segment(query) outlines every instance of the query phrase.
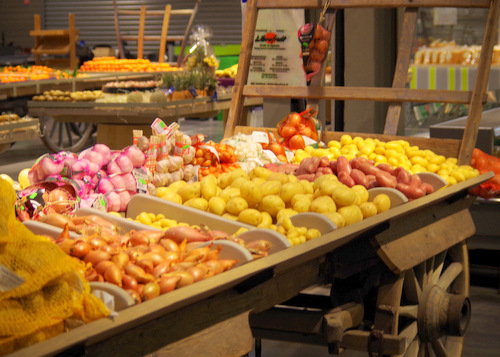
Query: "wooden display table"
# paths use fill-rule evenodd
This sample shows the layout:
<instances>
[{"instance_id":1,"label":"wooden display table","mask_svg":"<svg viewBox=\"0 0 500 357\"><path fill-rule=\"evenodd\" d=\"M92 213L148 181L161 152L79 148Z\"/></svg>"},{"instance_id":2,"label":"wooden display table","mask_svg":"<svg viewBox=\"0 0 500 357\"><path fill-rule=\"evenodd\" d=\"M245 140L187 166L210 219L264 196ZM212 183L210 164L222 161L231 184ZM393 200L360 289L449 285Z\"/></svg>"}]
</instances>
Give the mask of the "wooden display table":
<instances>
[{"instance_id":1,"label":"wooden display table","mask_svg":"<svg viewBox=\"0 0 500 357\"><path fill-rule=\"evenodd\" d=\"M56 121L67 122L91 122L97 124L97 141L107 145L112 148L122 148L132 143L132 129L143 130L145 135L151 135L151 124L157 117L162 119L167 125L182 117L213 117L221 110L226 113L230 107L231 97L228 93L219 97L217 101L212 101L210 97L173 101L162 103L106 103L84 102L52 102L32 101L28 102L29 114L35 117L53 117ZM262 98L253 98L245 101L245 109L256 106L262 106Z\"/></svg>"}]
</instances>

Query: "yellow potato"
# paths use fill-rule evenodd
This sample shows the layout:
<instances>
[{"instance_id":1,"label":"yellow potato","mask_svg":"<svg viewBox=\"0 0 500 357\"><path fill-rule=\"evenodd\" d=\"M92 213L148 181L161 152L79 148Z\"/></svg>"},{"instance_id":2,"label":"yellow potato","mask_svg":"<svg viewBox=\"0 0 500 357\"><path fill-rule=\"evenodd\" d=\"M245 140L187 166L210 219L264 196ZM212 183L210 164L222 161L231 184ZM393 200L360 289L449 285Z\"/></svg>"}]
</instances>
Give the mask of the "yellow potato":
<instances>
[{"instance_id":1,"label":"yellow potato","mask_svg":"<svg viewBox=\"0 0 500 357\"><path fill-rule=\"evenodd\" d=\"M303 186L304 192L305 193L310 194L314 193L314 190L313 183L307 180L300 180L299 183Z\"/></svg>"},{"instance_id":2,"label":"yellow potato","mask_svg":"<svg viewBox=\"0 0 500 357\"><path fill-rule=\"evenodd\" d=\"M239 220L238 219L238 216L233 215L227 212L223 214L222 217L235 221Z\"/></svg>"},{"instance_id":3,"label":"yellow potato","mask_svg":"<svg viewBox=\"0 0 500 357\"><path fill-rule=\"evenodd\" d=\"M314 199L311 204L310 211L319 213L334 212L336 211L336 205L333 199L329 196L321 196Z\"/></svg>"},{"instance_id":4,"label":"yellow potato","mask_svg":"<svg viewBox=\"0 0 500 357\"><path fill-rule=\"evenodd\" d=\"M243 197L247 202L249 207L256 207L262 198L263 197L262 192L262 188L256 183L252 181L246 180L246 182L242 183L240 187L239 186L240 190L241 197Z\"/></svg>"},{"instance_id":5,"label":"yellow potato","mask_svg":"<svg viewBox=\"0 0 500 357\"><path fill-rule=\"evenodd\" d=\"M280 210L279 210L276 216L276 219L277 223L283 222L284 218L288 218L298 213L298 212L290 208L284 208Z\"/></svg>"},{"instance_id":6,"label":"yellow potato","mask_svg":"<svg viewBox=\"0 0 500 357\"><path fill-rule=\"evenodd\" d=\"M208 207L208 201L205 199L200 197L198 198L192 198L183 203L185 204L183 205L190 207L198 209L204 211L206 211Z\"/></svg>"},{"instance_id":7,"label":"yellow potato","mask_svg":"<svg viewBox=\"0 0 500 357\"><path fill-rule=\"evenodd\" d=\"M237 169L236 169L231 172L230 173L230 180L229 178L230 183L228 184L230 184L235 180L240 177L242 177L248 180L249 178L248 174L243 170L244 169L239 168Z\"/></svg>"},{"instance_id":8,"label":"yellow potato","mask_svg":"<svg viewBox=\"0 0 500 357\"><path fill-rule=\"evenodd\" d=\"M338 182L338 180L336 176L332 174L327 174L319 176L314 182L313 185L314 190L320 189L320 186L326 183L327 184L333 184L336 182Z\"/></svg>"},{"instance_id":9,"label":"yellow potato","mask_svg":"<svg viewBox=\"0 0 500 357\"><path fill-rule=\"evenodd\" d=\"M261 219L262 217L261 223L256 227L261 228L272 228L273 223L273 219L269 213L268 212L262 211L261 214Z\"/></svg>"},{"instance_id":10,"label":"yellow potato","mask_svg":"<svg viewBox=\"0 0 500 357\"><path fill-rule=\"evenodd\" d=\"M277 214L280 210L285 208L285 204L281 198L279 196L275 195L268 195L263 197L261 201L259 203L258 208L260 211L264 211L269 213L272 217L276 217Z\"/></svg>"},{"instance_id":11,"label":"yellow potato","mask_svg":"<svg viewBox=\"0 0 500 357\"><path fill-rule=\"evenodd\" d=\"M343 217L345 221L345 225L347 226L362 220L363 218L363 214L360 208L356 205L351 205L349 206L341 207L337 212Z\"/></svg>"},{"instance_id":12,"label":"yellow potato","mask_svg":"<svg viewBox=\"0 0 500 357\"><path fill-rule=\"evenodd\" d=\"M290 182L289 181L289 175L286 174L281 172L273 172L267 177L267 181L276 180L280 181L282 184Z\"/></svg>"},{"instance_id":13,"label":"yellow potato","mask_svg":"<svg viewBox=\"0 0 500 357\"><path fill-rule=\"evenodd\" d=\"M226 202L223 198L215 196L215 197L210 198L208 202L208 211L212 213L216 214L220 216L224 214L226 210Z\"/></svg>"},{"instance_id":14,"label":"yellow potato","mask_svg":"<svg viewBox=\"0 0 500 357\"><path fill-rule=\"evenodd\" d=\"M298 194L293 197L291 201L292 207L295 211L300 212L308 212L310 209L312 198L310 195L304 194Z\"/></svg>"},{"instance_id":15,"label":"yellow potato","mask_svg":"<svg viewBox=\"0 0 500 357\"><path fill-rule=\"evenodd\" d=\"M241 185L245 182L250 181L247 178L243 177L239 176L241 177L236 177L231 183L230 187L240 188Z\"/></svg>"},{"instance_id":16,"label":"yellow potato","mask_svg":"<svg viewBox=\"0 0 500 357\"><path fill-rule=\"evenodd\" d=\"M160 196L159 197L168 201L180 204L184 203L183 202L182 197L178 194L175 192L173 192L169 191Z\"/></svg>"},{"instance_id":17,"label":"yellow potato","mask_svg":"<svg viewBox=\"0 0 500 357\"><path fill-rule=\"evenodd\" d=\"M376 196L375 196L372 202L374 203L377 208L377 212L380 213L386 211L390 208L391 203L390 199L388 195L383 193Z\"/></svg>"},{"instance_id":18,"label":"yellow potato","mask_svg":"<svg viewBox=\"0 0 500 357\"><path fill-rule=\"evenodd\" d=\"M358 196L358 201L357 203L358 205L368 201L369 195L368 191L364 186L360 185L356 185L351 188Z\"/></svg>"},{"instance_id":19,"label":"yellow potato","mask_svg":"<svg viewBox=\"0 0 500 357\"><path fill-rule=\"evenodd\" d=\"M340 207L352 205L357 203L358 199L358 197L355 191L345 186L338 186L331 194L333 199L338 207Z\"/></svg>"},{"instance_id":20,"label":"yellow potato","mask_svg":"<svg viewBox=\"0 0 500 357\"><path fill-rule=\"evenodd\" d=\"M337 228L341 228L345 226L345 221L344 217L337 212L328 212L322 214L324 215L330 219L337 227Z\"/></svg>"},{"instance_id":21,"label":"yellow potato","mask_svg":"<svg viewBox=\"0 0 500 357\"><path fill-rule=\"evenodd\" d=\"M177 191L173 191L170 187L157 187L156 191L156 195L157 197L161 197L171 192L175 192L174 193Z\"/></svg>"},{"instance_id":22,"label":"yellow potato","mask_svg":"<svg viewBox=\"0 0 500 357\"><path fill-rule=\"evenodd\" d=\"M261 187L262 192L262 196L273 195L277 195L280 193L282 184L280 181L276 180L270 180L272 181L267 181L262 184Z\"/></svg>"},{"instance_id":23,"label":"yellow potato","mask_svg":"<svg viewBox=\"0 0 500 357\"><path fill-rule=\"evenodd\" d=\"M222 190L221 191L217 196L223 198L227 203L231 198L235 197L239 197L240 195L240 190L237 188L236 188L229 186Z\"/></svg>"},{"instance_id":24,"label":"yellow potato","mask_svg":"<svg viewBox=\"0 0 500 357\"><path fill-rule=\"evenodd\" d=\"M178 189L177 192L182 198L183 202L185 202L190 199L192 198L196 198L200 197L201 191L201 189L200 182L198 181L183 186Z\"/></svg>"},{"instance_id":25,"label":"yellow potato","mask_svg":"<svg viewBox=\"0 0 500 357\"><path fill-rule=\"evenodd\" d=\"M217 195L217 179L212 175L207 175L201 179L200 184L201 197L208 201L209 199Z\"/></svg>"},{"instance_id":26,"label":"yellow potato","mask_svg":"<svg viewBox=\"0 0 500 357\"><path fill-rule=\"evenodd\" d=\"M217 178L218 184L219 187L223 189L230 185L231 183L230 179L231 179L230 173L223 173Z\"/></svg>"},{"instance_id":27,"label":"yellow potato","mask_svg":"<svg viewBox=\"0 0 500 357\"><path fill-rule=\"evenodd\" d=\"M182 180L179 180L172 183L168 186L168 189L173 190L171 191L175 192L180 188L188 184L186 181Z\"/></svg>"},{"instance_id":28,"label":"yellow potato","mask_svg":"<svg viewBox=\"0 0 500 357\"><path fill-rule=\"evenodd\" d=\"M280 191L280 196L285 203L285 204L290 203L293 197L298 194L303 194L304 192L303 186L300 183L296 182L290 182L283 184Z\"/></svg>"},{"instance_id":29,"label":"yellow potato","mask_svg":"<svg viewBox=\"0 0 500 357\"><path fill-rule=\"evenodd\" d=\"M330 178L321 181L318 187L319 193L322 195L331 196L334 191L337 188L343 186L339 181ZM326 176L327 175L323 175L319 177L321 178L322 176ZM335 177L336 176L332 175L331 176Z\"/></svg>"},{"instance_id":30,"label":"yellow potato","mask_svg":"<svg viewBox=\"0 0 500 357\"><path fill-rule=\"evenodd\" d=\"M376 215L378 212L377 208L373 202L364 202L359 205L359 206L363 215L363 218L367 218Z\"/></svg>"},{"instance_id":31,"label":"yellow potato","mask_svg":"<svg viewBox=\"0 0 500 357\"><path fill-rule=\"evenodd\" d=\"M306 236L306 240L310 240L321 236L321 232L317 229L313 228L309 228L311 229L308 229L305 235Z\"/></svg>"},{"instance_id":32,"label":"yellow potato","mask_svg":"<svg viewBox=\"0 0 500 357\"><path fill-rule=\"evenodd\" d=\"M261 212L256 209L250 208L248 208L241 211L238 216L238 221L254 226L258 226L262 221L262 217Z\"/></svg>"},{"instance_id":33,"label":"yellow potato","mask_svg":"<svg viewBox=\"0 0 500 357\"><path fill-rule=\"evenodd\" d=\"M240 196L236 197L230 198L226 205L226 208L227 212L233 215L238 216L240 212L248 208L248 204L246 200Z\"/></svg>"},{"instance_id":34,"label":"yellow potato","mask_svg":"<svg viewBox=\"0 0 500 357\"><path fill-rule=\"evenodd\" d=\"M260 186L262 184L265 182L266 182L266 180L260 177L256 177L250 180Z\"/></svg>"},{"instance_id":35,"label":"yellow potato","mask_svg":"<svg viewBox=\"0 0 500 357\"><path fill-rule=\"evenodd\" d=\"M249 174L250 179L253 179L257 177L262 179L267 180L267 177L273 172L268 169L263 167L257 167L253 169L252 169L250 173Z\"/></svg>"}]
</instances>

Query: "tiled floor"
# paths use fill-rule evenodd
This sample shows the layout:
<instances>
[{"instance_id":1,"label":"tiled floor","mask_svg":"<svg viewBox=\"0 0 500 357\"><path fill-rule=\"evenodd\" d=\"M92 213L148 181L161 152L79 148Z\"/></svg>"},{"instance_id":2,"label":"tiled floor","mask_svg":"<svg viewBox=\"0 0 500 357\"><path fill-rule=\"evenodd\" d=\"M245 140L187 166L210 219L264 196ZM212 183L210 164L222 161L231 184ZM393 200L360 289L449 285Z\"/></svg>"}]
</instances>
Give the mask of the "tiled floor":
<instances>
[{"instance_id":1,"label":"tiled floor","mask_svg":"<svg viewBox=\"0 0 500 357\"><path fill-rule=\"evenodd\" d=\"M471 286L472 317L470 326L467 334L463 357L500 357L500 330L498 326L500 319L500 296L497 292L498 282L493 280L493 284L489 284L485 287L477 285ZM24 168L30 167L38 157L48 151L40 139L23 142L18 142L6 151L0 154L0 173L5 173L16 179L19 172ZM267 340L262 341L262 357L298 357L307 356L324 357L329 356L326 346L317 346ZM181 129L189 135L200 133L207 135L209 139L219 142L223 138L222 122L214 120L190 120L180 120ZM347 351L341 354L347 357L367 356L366 352L357 352ZM255 351L251 351L250 357L255 357Z\"/></svg>"}]
</instances>

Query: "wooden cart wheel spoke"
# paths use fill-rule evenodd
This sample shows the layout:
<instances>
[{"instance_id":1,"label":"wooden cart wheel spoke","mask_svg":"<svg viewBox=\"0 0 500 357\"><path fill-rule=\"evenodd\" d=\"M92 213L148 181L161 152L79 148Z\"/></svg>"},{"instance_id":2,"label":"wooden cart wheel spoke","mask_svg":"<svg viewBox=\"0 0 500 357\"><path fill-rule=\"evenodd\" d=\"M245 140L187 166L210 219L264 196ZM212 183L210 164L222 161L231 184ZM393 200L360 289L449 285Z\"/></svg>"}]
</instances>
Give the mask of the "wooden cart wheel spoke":
<instances>
[{"instance_id":1,"label":"wooden cart wheel spoke","mask_svg":"<svg viewBox=\"0 0 500 357\"><path fill-rule=\"evenodd\" d=\"M433 276L431 282L432 284L436 284L438 281L440 276L441 276L444 264L444 262L447 252L447 250L446 250L436 256L435 263L434 267L435 265Z\"/></svg>"},{"instance_id":2,"label":"wooden cart wheel spoke","mask_svg":"<svg viewBox=\"0 0 500 357\"><path fill-rule=\"evenodd\" d=\"M460 356L463 349L464 335L470 321L470 311L467 248L464 241L418 264L404 273L403 283L398 279L388 280L380 286L377 305L381 312L375 315L374 329L382 330L386 333L396 334L406 340L406 347L402 356L406 357L423 356ZM389 310L392 314L386 314ZM392 322L388 316L392 316Z\"/></svg>"},{"instance_id":3,"label":"wooden cart wheel spoke","mask_svg":"<svg viewBox=\"0 0 500 357\"><path fill-rule=\"evenodd\" d=\"M418 357L420 348L420 342L417 336L409 345L406 351L405 356L408 357Z\"/></svg>"},{"instance_id":4,"label":"wooden cart wheel spoke","mask_svg":"<svg viewBox=\"0 0 500 357\"><path fill-rule=\"evenodd\" d=\"M461 263L457 262L453 263L448 267L446 269L439 279L437 283L438 286L445 290L447 289L460 274L463 271Z\"/></svg>"},{"instance_id":5,"label":"wooden cart wheel spoke","mask_svg":"<svg viewBox=\"0 0 500 357\"><path fill-rule=\"evenodd\" d=\"M432 349L435 353L437 357L448 357L449 355L441 339L436 339L431 342Z\"/></svg>"},{"instance_id":6,"label":"wooden cart wheel spoke","mask_svg":"<svg viewBox=\"0 0 500 357\"><path fill-rule=\"evenodd\" d=\"M401 331L400 336L405 337L407 340L407 344L411 343L417 337L418 331L418 326L417 321L414 321L403 330Z\"/></svg>"},{"instance_id":7,"label":"wooden cart wheel spoke","mask_svg":"<svg viewBox=\"0 0 500 357\"><path fill-rule=\"evenodd\" d=\"M418 305L407 305L405 306L401 306L400 309L400 316L403 317L410 318L416 320L418 317Z\"/></svg>"},{"instance_id":8,"label":"wooden cart wheel spoke","mask_svg":"<svg viewBox=\"0 0 500 357\"><path fill-rule=\"evenodd\" d=\"M434 257L433 257L426 261L426 283L424 284L431 284L432 282L433 277L434 273L434 267L435 261Z\"/></svg>"},{"instance_id":9,"label":"wooden cart wheel spoke","mask_svg":"<svg viewBox=\"0 0 500 357\"><path fill-rule=\"evenodd\" d=\"M420 285L413 269L409 269L405 274L404 284L404 288L407 300L411 303L418 303L422 292L421 285Z\"/></svg>"},{"instance_id":10,"label":"wooden cart wheel spoke","mask_svg":"<svg viewBox=\"0 0 500 357\"><path fill-rule=\"evenodd\" d=\"M70 147L71 146L73 145L73 140L71 135L70 128L68 123L65 123L64 127L65 127L66 134L68 139L68 143Z\"/></svg>"},{"instance_id":11,"label":"wooden cart wheel spoke","mask_svg":"<svg viewBox=\"0 0 500 357\"><path fill-rule=\"evenodd\" d=\"M75 123L68 123L56 121L54 118L48 117L40 117L42 132L41 139L48 148L53 152L65 151L78 152L90 145L89 140L96 129L95 124L89 122Z\"/></svg>"}]
</instances>

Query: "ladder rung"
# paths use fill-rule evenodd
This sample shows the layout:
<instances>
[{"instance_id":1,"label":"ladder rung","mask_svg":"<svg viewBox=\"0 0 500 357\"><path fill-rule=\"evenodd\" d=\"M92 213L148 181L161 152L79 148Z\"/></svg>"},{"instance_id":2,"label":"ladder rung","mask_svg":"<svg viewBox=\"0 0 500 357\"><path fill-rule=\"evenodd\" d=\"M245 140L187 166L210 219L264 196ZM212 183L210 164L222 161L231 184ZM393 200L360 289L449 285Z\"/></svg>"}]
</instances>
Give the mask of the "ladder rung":
<instances>
[{"instance_id":1,"label":"ladder rung","mask_svg":"<svg viewBox=\"0 0 500 357\"><path fill-rule=\"evenodd\" d=\"M268 85L264 86L252 85L245 85L243 91L243 96L250 97L281 98L296 98L348 100L398 102L428 102L451 103L461 103L465 104L470 102L472 96L472 92L466 91L428 90L422 90L399 88L349 87L315 87L293 86L282 86ZM483 101L487 100L485 95Z\"/></svg>"},{"instance_id":2,"label":"ladder rung","mask_svg":"<svg viewBox=\"0 0 500 357\"><path fill-rule=\"evenodd\" d=\"M175 9L177 10L172 10L168 13L171 15L190 15L195 11L191 9ZM142 13L138 10L117 10L118 15L129 15L138 16ZM164 16L165 12L164 10L146 10L145 15L158 16Z\"/></svg>"}]
</instances>

